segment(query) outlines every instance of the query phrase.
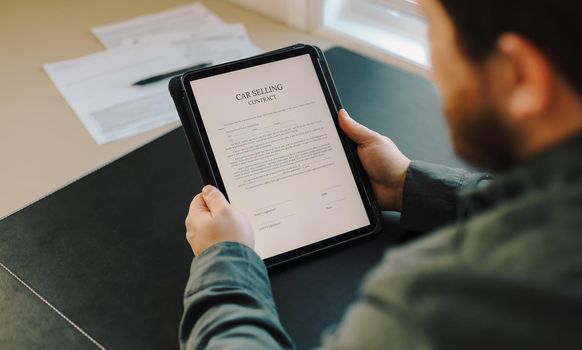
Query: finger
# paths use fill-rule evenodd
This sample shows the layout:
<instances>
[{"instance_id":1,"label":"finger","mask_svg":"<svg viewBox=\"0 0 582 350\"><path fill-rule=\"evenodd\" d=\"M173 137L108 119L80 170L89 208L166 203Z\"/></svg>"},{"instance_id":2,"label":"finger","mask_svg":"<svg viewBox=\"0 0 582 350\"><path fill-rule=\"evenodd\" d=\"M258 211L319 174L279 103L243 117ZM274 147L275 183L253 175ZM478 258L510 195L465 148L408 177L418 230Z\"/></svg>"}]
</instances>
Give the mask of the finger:
<instances>
[{"instance_id":1,"label":"finger","mask_svg":"<svg viewBox=\"0 0 582 350\"><path fill-rule=\"evenodd\" d=\"M351 118L345 109L341 109L339 113L339 122L340 126L347 136L355 142L360 145L364 145L368 144L373 141L378 137L377 133L360 124Z\"/></svg>"},{"instance_id":2,"label":"finger","mask_svg":"<svg viewBox=\"0 0 582 350\"><path fill-rule=\"evenodd\" d=\"M205 203L211 213L213 213L225 208L228 204L227 200L221 192L217 189L210 185L204 187L202 192Z\"/></svg>"},{"instance_id":3,"label":"finger","mask_svg":"<svg viewBox=\"0 0 582 350\"><path fill-rule=\"evenodd\" d=\"M209 212L209 208L208 208L201 192L195 196L191 202L189 210L191 214L192 213Z\"/></svg>"},{"instance_id":4,"label":"finger","mask_svg":"<svg viewBox=\"0 0 582 350\"><path fill-rule=\"evenodd\" d=\"M203 217L206 216L210 217L211 215L210 211L206 205L203 198L202 193L200 193L194 197L190 204L189 211L187 216L185 220L185 225L188 231L186 235L193 233L189 230L193 223L199 220Z\"/></svg>"}]
</instances>

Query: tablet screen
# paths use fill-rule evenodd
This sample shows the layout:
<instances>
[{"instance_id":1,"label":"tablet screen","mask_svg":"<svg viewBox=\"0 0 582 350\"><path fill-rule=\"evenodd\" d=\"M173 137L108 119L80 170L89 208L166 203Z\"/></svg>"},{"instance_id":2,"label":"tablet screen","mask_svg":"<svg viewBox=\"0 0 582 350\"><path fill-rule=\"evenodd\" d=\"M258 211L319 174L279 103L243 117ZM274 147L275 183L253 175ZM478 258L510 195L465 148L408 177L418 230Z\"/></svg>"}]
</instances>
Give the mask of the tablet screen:
<instances>
[{"instance_id":1,"label":"tablet screen","mask_svg":"<svg viewBox=\"0 0 582 350\"><path fill-rule=\"evenodd\" d=\"M310 56L306 54L299 56L196 80L190 82L210 144L231 204L245 215L250 221L255 233L255 250L261 258L265 259L370 225L369 220L352 172L330 113L328 105Z\"/></svg>"}]
</instances>

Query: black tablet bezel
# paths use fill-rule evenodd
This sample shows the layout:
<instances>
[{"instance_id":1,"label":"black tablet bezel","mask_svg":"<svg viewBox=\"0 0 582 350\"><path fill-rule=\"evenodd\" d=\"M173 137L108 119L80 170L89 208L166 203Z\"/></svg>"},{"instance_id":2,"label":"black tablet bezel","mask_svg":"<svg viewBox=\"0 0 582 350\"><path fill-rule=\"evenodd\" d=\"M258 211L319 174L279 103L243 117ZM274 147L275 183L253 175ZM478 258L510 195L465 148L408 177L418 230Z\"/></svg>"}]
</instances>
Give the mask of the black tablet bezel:
<instances>
[{"instance_id":1,"label":"black tablet bezel","mask_svg":"<svg viewBox=\"0 0 582 350\"><path fill-rule=\"evenodd\" d=\"M253 67L307 54L310 56L337 131L339 135L345 153L368 217L370 225L325 239L263 260L267 266L272 266L334 246L365 236L379 232L381 228L380 212L368 179L357 156L355 144L340 130L337 116L337 112L342 108L331 77L324 70L328 68L325 60L320 54L320 50L312 46L302 44L245 59L206 68L184 74L181 79L185 100L186 107L189 111L190 125L183 125L189 138L198 138L199 144L203 147L202 151L193 149L193 152L204 152L206 164L210 169L207 181L219 189L228 197L208 136L205 129L203 120L190 84L191 81L205 78L247 68Z\"/></svg>"}]
</instances>

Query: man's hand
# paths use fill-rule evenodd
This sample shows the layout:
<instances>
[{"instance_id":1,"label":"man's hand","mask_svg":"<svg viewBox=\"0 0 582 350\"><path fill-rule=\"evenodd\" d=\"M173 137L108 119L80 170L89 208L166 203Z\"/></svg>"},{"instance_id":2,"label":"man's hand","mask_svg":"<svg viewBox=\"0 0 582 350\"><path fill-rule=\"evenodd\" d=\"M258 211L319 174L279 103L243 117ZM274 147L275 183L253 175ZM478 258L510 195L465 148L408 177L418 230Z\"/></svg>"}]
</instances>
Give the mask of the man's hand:
<instances>
[{"instance_id":1,"label":"man's hand","mask_svg":"<svg viewBox=\"0 0 582 350\"><path fill-rule=\"evenodd\" d=\"M342 109L339 114L339 122L340 126L347 136L351 138L358 146L358 154L364 168L368 175L380 206L384 210L397 211L401 211L402 207L402 198L405 176L411 161L403 154L399 150L395 144L390 139L371 130L351 119L346 111Z\"/></svg>"},{"instance_id":2,"label":"man's hand","mask_svg":"<svg viewBox=\"0 0 582 350\"><path fill-rule=\"evenodd\" d=\"M195 196L191 203L188 216L185 222L187 230L186 237L195 255L199 255L205 250L218 243L225 242L236 242L241 243L251 248L254 248L254 235L249 222L242 214L234 209L219 190L209 185L204 187L202 193Z\"/></svg>"}]
</instances>

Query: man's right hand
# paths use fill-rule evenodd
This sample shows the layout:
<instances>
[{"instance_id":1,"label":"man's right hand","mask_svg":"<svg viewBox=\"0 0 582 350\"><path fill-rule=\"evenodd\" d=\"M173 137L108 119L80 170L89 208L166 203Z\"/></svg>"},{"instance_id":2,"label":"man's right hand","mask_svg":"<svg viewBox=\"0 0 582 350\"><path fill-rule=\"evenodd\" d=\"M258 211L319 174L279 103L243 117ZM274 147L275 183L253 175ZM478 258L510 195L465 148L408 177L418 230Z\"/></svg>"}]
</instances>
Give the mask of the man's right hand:
<instances>
[{"instance_id":1,"label":"man's right hand","mask_svg":"<svg viewBox=\"0 0 582 350\"><path fill-rule=\"evenodd\" d=\"M340 126L347 136L353 140L358 146L358 154L362 164L370 179L372 187L382 210L395 211L401 211L404 182L410 161L397 147L390 139L369 129L350 118L346 111L343 108L339 113L339 122Z\"/></svg>"}]
</instances>

